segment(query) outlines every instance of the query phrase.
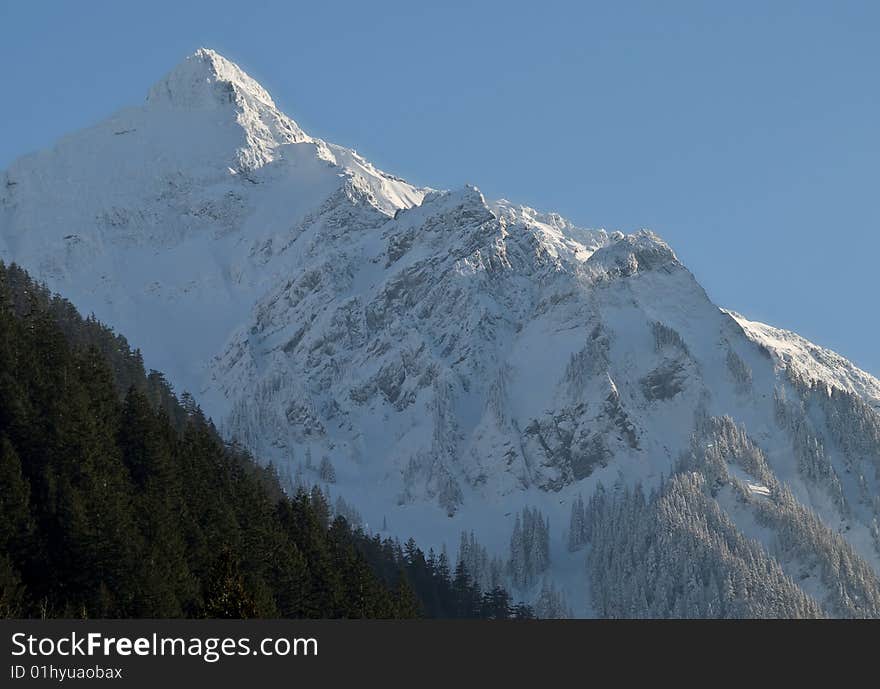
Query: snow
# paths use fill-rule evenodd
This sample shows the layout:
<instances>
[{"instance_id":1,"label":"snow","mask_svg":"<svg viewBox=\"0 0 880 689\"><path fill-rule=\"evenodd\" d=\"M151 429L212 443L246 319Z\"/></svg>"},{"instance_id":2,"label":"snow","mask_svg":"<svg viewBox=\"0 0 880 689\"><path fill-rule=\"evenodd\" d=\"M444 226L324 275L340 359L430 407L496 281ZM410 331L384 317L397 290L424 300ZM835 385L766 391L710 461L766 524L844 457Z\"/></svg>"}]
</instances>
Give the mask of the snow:
<instances>
[{"instance_id":1,"label":"snow","mask_svg":"<svg viewBox=\"0 0 880 689\"><path fill-rule=\"evenodd\" d=\"M875 405L880 410L880 380L857 367L837 353L813 344L795 333L750 320L732 311L727 311L743 329L748 337L767 348L773 355L779 367L791 371L808 380L821 381L847 391L854 392Z\"/></svg>"},{"instance_id":2,"label":"snow","mask_svg":"<svg viewBox=\"0 0 880 689\"><path fill-rule=\"evenodd\" d=\"M749 491L752 495L764 497L770 497L770 489L767 487L760 484L748 483L747 482L746 486Z\"/></svg>"},{"instance_id":3,"label":"snow","mask_svg":"<svg viewBox=\"0 0 880 689\"><path fill-rule=\"evenodd\" d=\"M301 464L332 460L338 479L329 489L355 507L374 530L387 519L390 533L454 555L460 531L472 531L491 553L506 556L515 513L535 505L551 519L551 566L547 578L562 588L578 616L591 614L582 552L568 553L564 535L572 499L590 496L598 483L656 486L691 444L696 414L729 415L759 442L777 479L828 523L841 519L827 495L804 482L788 438L774 420L774 392L795 374L836 385L880 407L880 382L835 354L797 336L717 308L664 241L649 231L628 235L578 227L556 214L485 198L474 186L446 192L419 188L379 170L353 151L311 136L277 109L270 95L243 71L213 51L201 48L153 86L144 105L120 111L102 123L64 138L51 149L18 160L0 176L0 259L17 261L86 313L92 312L142 349L146 365L164 371L178 391L191 390L223 430L280 467L290 481ZM864 513L846 536L876 566ZM756 500L771 499L770 487L747 475L737 477ZM657 323L677 333L683 345L656 345ZM732 352L750 373L748 385L736 380L728 363Z\"/></svg>"},{"instance_id":4,"label":"snow","mask_svg":"<svg viewBox=\"0 0 880 689\"><path fill-rule=\"evenodd\" d=\"M739 467L731 465L728 468L729 473L743 484L750 495L757 497L770 497L770 488L758 482Z\"/></svg>"}]
</instances>

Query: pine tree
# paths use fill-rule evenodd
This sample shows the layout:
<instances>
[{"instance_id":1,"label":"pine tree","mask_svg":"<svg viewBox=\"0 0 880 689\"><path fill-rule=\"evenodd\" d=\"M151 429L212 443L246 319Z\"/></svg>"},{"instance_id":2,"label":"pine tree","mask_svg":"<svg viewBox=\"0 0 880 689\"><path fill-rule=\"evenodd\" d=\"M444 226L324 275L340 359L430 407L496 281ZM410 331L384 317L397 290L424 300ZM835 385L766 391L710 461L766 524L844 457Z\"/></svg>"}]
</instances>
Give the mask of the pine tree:
<instances>
[{"instance_id":1,"label":"pine tree","mask_svg":"<svg viewBox=\"0 0 880 689\"><path fill-rule=\"evenodd\" d=\"M10 440L6 435L0 433L0 552L7 553L18 559L25 557L34 526L30 511L30 487L23 475L21 461Z\"/></svg>"},{"instance_id":2,"label":"pine tree","mask_svg":"<svg viewBox=\"0 0 880 689\"><path fill-rule=\"evenodd\" d=\"M14 562L26 563L31 557L31 542L34 526L30 511L29 485L23 476L20 460L11 443L5 435L0 435L0 618L19 617L24 609L26 591L19 572L15 568Z\"/></svg>"},{"instance_id":3,"label":"pine tree","mask_svg":"<svg viewBox=\"0 0 880 689\"><path fill-rule=\"evenodd\" d=\"M481 612L480 616L485 619L509 619L513 614L510 595L502 587L497 587L483 594L481 602Z\"/></svg>"},{"instance_id":4,"label":"pine tree","mask_svg":"<svg viewBox=\"0 0 880 689\"><path fill-rule=\"evenodd\" d=\"M224 549L219 555L206 582L204 595L205 603L205 617L214 618L225 618L240 619L253 618L257 616L256 605L252 595L248 591L243 578L239 570L239 564L230 549Z\"/></svg>"},{"instance_id":5,"label":"pine tree","mask_svg":"<svg viewBox=\"0 0 880 689\"><path fill-rule=\"evenodd\" d=\"M465 618L478 617L479 613L480 597L479 592L475 587L467 571L463 562L459 561L456 567L452 583L452 590L455 605L454 610L454 616L460 618Z\"/></svg>"},{"instance_id":6,"label":"pine tree","mask_svg":"<svg viewBox=\"0 0 880 689\"><path fill-rule=\"evenodd\" d=\"M415 594L404 572L400 572L398 578L398 584L395 593L395 600L396 604L395 613L395 617L401 619L413 619L421 616L421 612L418 605Z\"/></svg>"}]
</instances>

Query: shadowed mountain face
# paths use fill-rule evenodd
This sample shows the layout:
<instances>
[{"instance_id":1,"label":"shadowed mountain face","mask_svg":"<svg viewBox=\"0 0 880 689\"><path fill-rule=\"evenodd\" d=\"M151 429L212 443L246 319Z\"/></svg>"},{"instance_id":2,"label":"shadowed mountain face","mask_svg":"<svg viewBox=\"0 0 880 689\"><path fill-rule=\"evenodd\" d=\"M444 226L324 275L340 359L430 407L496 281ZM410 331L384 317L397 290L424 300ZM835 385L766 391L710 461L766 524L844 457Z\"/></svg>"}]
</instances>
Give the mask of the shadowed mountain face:
<instances>
[{"instance_id":1,"label":"shadowed mountain face","mask_svg":"<svg viewBox=\"0 0 880 689\"><path fill-rule=\"evenodd\" d=\"M717 308L663 240L647 230L631 235L578 228L559 216L483 197L475 187L443 192L415 187L372 166L354 152L309 136L275 107L271 97L240 69L212 51L199 50L151 89L146 103L60 141L53 149L19 160L0 177L0 258L17 261L87 311L118 328L143 350L146 364L165 370L176 387L195 391L224 434L278 464L287 483L325 483L371 525L414 536L426 546L458 543L460 531L473 531L487 558L470 557L471 576L490 582L491 555L502 559L499 575L529 598L547 597L551 582L576 614L729 615L873 615L880 534L877 465L880 459L880 382L842 358L794 335ZM595 560L612 539L622 553L648 513L655 522L640 544L699 537L706 549L681 549L700 561L688 601L673 561L658 557L654 568L669 572L669 591L647 591L636 575L648 555L633 551L634 567L619 563L625 582L612 593ZM791 604L736 606L746 590L736 577L757 578ZM548 522L546 559L527 541L546 537L518 522L524 507L535 507ZM667 506L696 511L699 531L656 526L677 517ZM844 573L831 563L843 553L856 564ZM641 508L631 492L640 485L646 496ZM632 524L610 516L630 509Z\"/></svg>"}]
</instances>

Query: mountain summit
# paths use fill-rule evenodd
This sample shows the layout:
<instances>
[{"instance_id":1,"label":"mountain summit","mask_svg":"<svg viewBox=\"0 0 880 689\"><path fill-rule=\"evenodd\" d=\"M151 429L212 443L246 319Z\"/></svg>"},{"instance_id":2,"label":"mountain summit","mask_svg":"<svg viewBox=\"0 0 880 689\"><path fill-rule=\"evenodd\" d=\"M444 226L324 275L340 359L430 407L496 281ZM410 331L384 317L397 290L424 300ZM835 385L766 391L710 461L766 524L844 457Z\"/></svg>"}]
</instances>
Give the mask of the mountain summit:
<instances>
[{"instance_id":1,"label":"mountain summit","mask_svg":"<svg viewBox=\"0 0 880 689\"><path fill-rule=\"evenodd\" d=\"M446 192L420 188L377 169L353 151L308 135L276 108L269 94L234 64L205 48L186 59L152 89L146 103L65 138L47 151L20 159L0 176L0 259L18 262L78 305L131 337L149 365L166 371L177 388L194 391L225 435L276 466L288 489L316 483L335 496L337 512L369 529L416 536L426 547L455 546L469 574L484 589L503 582L548 615L765 616L880 614L880 382L837 355L791 334L717 308L665 241L648 230L630 234L578 227L556 214L485 198L474 186Z\"/></svg>"},{"instance_id":2,"label":"mountain summit","mask_svg":"<svg viewBox=\"0 0 880 689\"><path fill-rule=\"evenodd\" d=\"M236 122L245 138L238 150L237 169L253 170L275 160L281 147L288 144L313 142L294 121L279 111L268 92L236 65L210 49L202 48L184 60L150 90L147 100L147 107L207 111L206 117L217 118L215 111L226 111L232 119L227 123Z\"/></svg>"},{"instance_id":3,"label":"mountain summit","mask_svg":"<svg viewBox=\"0 0 880 689\"><path fill-rule=\"evenodd\" d=\"M163 104L189 108L210 107L219 107L235 103L240 99L247 101L256 101L270 108L275 108L275 103L265 89L236 65L211 49L201 48L186 58L164 78L152 87L147 98L148 103L156 105Z\"/></svg>"}]
</instances>

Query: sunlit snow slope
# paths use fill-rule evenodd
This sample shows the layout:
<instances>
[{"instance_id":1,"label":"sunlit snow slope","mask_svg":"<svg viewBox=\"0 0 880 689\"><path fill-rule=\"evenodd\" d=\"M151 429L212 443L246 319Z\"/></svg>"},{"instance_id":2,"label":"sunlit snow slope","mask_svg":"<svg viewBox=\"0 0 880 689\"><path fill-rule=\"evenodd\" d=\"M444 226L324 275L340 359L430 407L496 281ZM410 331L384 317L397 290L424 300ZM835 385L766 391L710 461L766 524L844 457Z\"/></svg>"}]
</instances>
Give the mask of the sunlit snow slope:
<instances>
[{"instance_id":1,"label":"sunlit snow slope","mask_svg":"<svg viewBox=\"0 0 880 689\"><path fill-rule=\"evenodd\" d=\"M178 390L191 390L226 434L277 465L288 485L320 483L339 501L338 511L370 527L455 552L461 531L472 531L485 549L464 548L472 574L487 586L502 582L549 614L620 614L880 615L880 585L877 581L880 501L880 382L837 355L790 334L717 308L663 240L647 230L633 235L577 228L562 218L503 201L489 202L473 187L441 192L419 188L376 169L353 151L312 137L277 109L265 90L224 57L204 48L188 58L150 90L146 103L61 140L52 149L20 159L0 176L0 259L18 262L86 312L92 312L141 347L147 365L165 371ZM674 585L669 610L662 591L610 585L589 562L616 524L592 502L592 529L581 529L577 496L589 502L599 484L605 504L625 505L640 484L671 538L693 539L677 526L667 505L691 505L712 517L697 534L709 545L691 600ZM536 506L549 521L549 563L529 557L511 535L521 509ZM791 605L736 608L751 576ZM733 546L727 528L748 544ZM841 570L842 551L856 564ZM633 524L650 512L637 508Z\"/></svg>"}]
</instances>

